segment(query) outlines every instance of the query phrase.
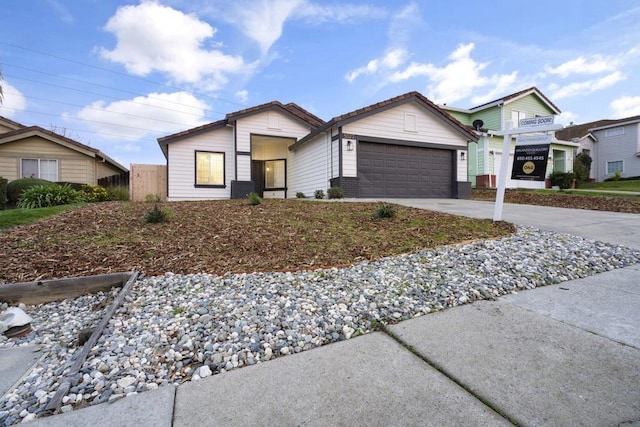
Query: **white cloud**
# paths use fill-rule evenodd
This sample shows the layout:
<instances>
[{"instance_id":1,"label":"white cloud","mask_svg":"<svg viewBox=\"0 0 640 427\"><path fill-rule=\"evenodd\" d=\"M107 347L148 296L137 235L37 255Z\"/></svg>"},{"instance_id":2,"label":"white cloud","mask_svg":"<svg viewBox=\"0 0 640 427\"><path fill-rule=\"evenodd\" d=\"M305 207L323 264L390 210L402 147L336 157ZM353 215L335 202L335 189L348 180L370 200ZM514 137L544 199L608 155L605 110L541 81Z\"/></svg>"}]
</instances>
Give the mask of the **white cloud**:
<instances>
[{"instance_id":1,"label":"white cloud","mask_svg":"<svg viewBox=\"0 0 640 427\"><path fill-rule=\"evenodd\" d=\"M564 111L556 117L556 123L566 125L577 122L578 116L578 115L572 112L566 111Z\"/></svg>"},{"instance_id":2,"label":"white cloud","mask_svg":"<svg viewBox=\"0 0 640 427\"><path fill-rule=\"evenodd\" d=\"M102 101L95 102L79 111L75 117L67 114L63 116L67 119L78 118L87 121L92 128L109 139L128 138L142 138L146 136L157 137L198 126L206 122L204 118L208 105L186 92L176 92L174 93L152 93L146 96L141 96L128 100L112 102L108 104Z\"/></svg>"},{"instance_id":3,"label":"white cloud","mask_svg":"<svg viewBox=\"0 0 640 427\"><path fill-rule=\"evenodd\" d=\"M143 76L155 71L167 73L178 83L196 83L209 90L215 90L227 82L227 74L251 71L251 65L247 65L241 57L226 55L219 50L208 50L203 47L204 42L214 36L217 30L193 15L187 15L177 10L149 1L145 1L135 6L129 5L118 8L117 13L108 20L105 29L115 35L117 39L116 47L112 50L101 48L100 53L104 58L124 65L128 72Z\"/></svg>"},{"instance_id":4,"label":"white cloud","mask_svg":"<svg viewBox=\"0 0 640 427\"><path fill-rule=\"evenodd\" d=\"M382 57L371 60L365 65L348 72L345 76L346 80L351 83L359 77L361 76L374 74L383 69L391 70L395 69L406 61L407 53L404 49L396 49L389 51Z\"/></svg>"},{"instance_id":5,"label":"white cloud","mask_svg":"<svg viewBox=\"0 0 640 427\"><path fill-rule=\"evenodd\" d=\"M610 106L612 110L613 118L622 118L640 115L640 96L623 96L611 102Z\"/></svg>"},{"instance_id":6,"label":"white cloud","mask_svg":"<svg viewBox=\"0 0 640 427\"><path fill-rule=\"evenodd\" d=\"M285 22L292 14L295 9L303 4L303 0L296 0L246 1L231 2L231 10L224 10L225 18L240 28L242 32L257 43L260 47L263 54L266 54L270 48L281 36Z\"/></svg>"},{"instance_id":7,"label":"white cloud","mask_svg":"<svg viewBox=\"0 0 640 427\"><path fill-rule=\"evenodd\" d=\"M358 5L341 3L335 5L331 5L312 3L308 1L301 1L299 6L293 12L293 18L299 17L312 24L335 23L350 23L367 19L377 19L385 17L387 13L384 9L378 8L368 5Z\"/></svg>"},{"instance_id":8,"label":"white cloud","mask_svg":"<svg viewBox=\"0 0 640 427\"><path fill-rule=\"evenodd\" d=\"M389 82L397 82L418 77L426 77L428 81L427 87L428 97L436 103L450 103L470 96L475 90L483 88L490 87L490 91L485 96L473 98L477 101L485 98L489 99L495 93L501 93L515 82L518 72L513 72L509 74L495 74L487 77L482 75L482 71L486 69L490 62L480 63L471 58L471 52L475 47L474 43L460 44L460 45L447 58L451 61L443 67L438 67L430 63L412 63L406 69L393 73L389 78Z\"/></svg>"},{"instance_id":9,"label":"white cloud","mask_svg":"<svg viewBox=\"0 0 640 427\"><path fill-rule=\"evenodd\" d=\"M551 96L552 99L560 99L573 96L589 94L609 87L625 79L625 75L619 71L616 71L601 78L580 82L575 82L564 86L560 86L556 84L550 85L550 88L553 92Z\"/></svg>"},{"instance_id":10,"label":"white cloud","mask_svg":"<svg viewBox=\"0 0 640 427\"><path fill-rule=\"evenodd\" d=\"M8 83L4 80L0 80L0 85L3 90L3 95L2 102L0 105L0 115L4 116L8 118L13 116L18 111L24 110L26 105L26 101L24 96L19 90Z\"/></svg>"},{"instance_id":11,"label":"white cloud","mask_svg":"<svg viewBox=\"0 0 640 427\"><path fill-rule=\"evenodd\" d=\"M246 103L248 99L248 91L246 90L241 90L237 92L236 93L235 95L238 100L243 103Z\"/></svg>"},{"instance_id":12,"label":"white cloud","mask_svg":"<svg viewBox=\"0 0 640 427\"><path fill-rule=\"evenodd\" d=\"M600 55L594 55L589 58L583 56L567 61L556 67L545 67L545 71L550 74L565 78L574 74L597 74L616 70L619 64L618 60Z\"/></svg>"},{"instance_id":13,"label":"white cloud","mask_svg":"<svg viewBox=\"0 0 640 427\"><path fill-rule=\"evenodd\" d=\"M388 15L384 9L366 5L343 3L328 5L321 2L315 3L308 0L236 0L231 3L227 0L213 2L209 0L205 2L198 2L193 8L216 19L223 19L239 28L245 35L256 43L260 48L262 55L266 55L273 45L282 35L286 21L301 21L308 25L318 25L327 23L336 24L343 24L378 19Z\"/></svg>"}]
</instances>

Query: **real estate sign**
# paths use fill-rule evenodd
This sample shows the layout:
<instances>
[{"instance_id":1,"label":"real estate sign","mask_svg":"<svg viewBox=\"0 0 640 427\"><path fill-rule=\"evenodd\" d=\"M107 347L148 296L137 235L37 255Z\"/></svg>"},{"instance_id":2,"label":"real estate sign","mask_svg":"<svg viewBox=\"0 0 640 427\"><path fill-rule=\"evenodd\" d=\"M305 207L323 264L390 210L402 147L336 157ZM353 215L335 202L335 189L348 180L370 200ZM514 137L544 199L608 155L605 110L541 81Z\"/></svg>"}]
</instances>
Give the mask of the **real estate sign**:
<instances>
[{"instance_id":1,"label":"real estate sign","mask_svg":"<svg viewBox=\"0 0 640 427\"><path fill-rule=\"evenodd\" d=\"M516 145L515 149L513 166L511 179L522 180L544 181L546 177L546 170L550 145L548 144L539 144L537 145Z\"/></svg>"}]
</instances>

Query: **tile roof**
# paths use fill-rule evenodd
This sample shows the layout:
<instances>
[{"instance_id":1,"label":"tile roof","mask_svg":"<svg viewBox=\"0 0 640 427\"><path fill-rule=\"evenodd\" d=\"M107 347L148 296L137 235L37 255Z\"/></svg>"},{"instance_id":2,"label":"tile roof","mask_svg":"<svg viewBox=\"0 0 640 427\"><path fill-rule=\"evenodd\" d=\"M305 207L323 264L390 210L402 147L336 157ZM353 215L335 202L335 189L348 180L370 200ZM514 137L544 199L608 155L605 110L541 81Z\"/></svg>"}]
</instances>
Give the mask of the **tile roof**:
<instances>
[{"instance_id":1,"label":"tile roof","mask_svg":"<svg viewBox=\"0 0 640 427\"><path fill-rule=\"evenodd\" d=\"M406 102L415 101L419 102L459 131L472 140L478 140L477 136L471 128L463 124L448 113L439 107L423 95L416 91L412 91L353 111L339 116L335 117L306 136L292 146L294 148L305 143L316 135L335 125L340 126L352 121L362 118L364 116L387 109Z\"/></svg>"},{"instance_id":2,"label":"tile roof","mask_svg":"<svg viewBox=\"0 0 640 427\"><path fill-rule=\"evenodd\" d=\"M177 140L181 139L185 137L190 136L204 132L222 127L225 127L227 123L227 119L223 119L217 121L176 133L162 137L157 139L158 143L162 146L166 145L171 142Z\"/></svg>"}]
</instances>

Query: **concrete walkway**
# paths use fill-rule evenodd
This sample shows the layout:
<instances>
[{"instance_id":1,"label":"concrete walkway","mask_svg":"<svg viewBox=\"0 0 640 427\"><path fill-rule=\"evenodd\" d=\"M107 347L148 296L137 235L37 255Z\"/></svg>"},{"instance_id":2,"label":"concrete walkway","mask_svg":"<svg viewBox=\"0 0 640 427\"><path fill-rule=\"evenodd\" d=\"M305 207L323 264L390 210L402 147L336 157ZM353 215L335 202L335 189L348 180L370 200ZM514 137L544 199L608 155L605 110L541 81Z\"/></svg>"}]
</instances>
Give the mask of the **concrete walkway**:
<instances>
[{"instance_id":1,"label":"concrete walkway","mask_svg":"<svg viewBox=\"0 0 640 427\"><path fill-rule=\"evenodd\" d=\"M601 426L640 425L640 285L640 264L635 266L504 297L496 301L482 301L402 322L379 332L174 387L166 387L121 400L34 421L33 426L113 426L292 425L470 425ZM507 205L504 220L640 248L638 215ZM478 217L492 217L492 203L452 200L406 201L401 204Z\"/></svg>"}]
</instances>

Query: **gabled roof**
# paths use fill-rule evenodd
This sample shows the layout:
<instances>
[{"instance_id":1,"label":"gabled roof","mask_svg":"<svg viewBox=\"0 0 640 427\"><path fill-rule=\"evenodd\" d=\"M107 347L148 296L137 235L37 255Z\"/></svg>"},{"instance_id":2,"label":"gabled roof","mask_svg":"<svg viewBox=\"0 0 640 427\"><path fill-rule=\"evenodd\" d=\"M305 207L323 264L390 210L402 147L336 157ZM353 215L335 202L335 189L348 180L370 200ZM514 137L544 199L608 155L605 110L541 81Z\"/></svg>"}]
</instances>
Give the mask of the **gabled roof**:
<instances>
[{"instance_id":1,"label":"gabled roof","mask_svg":"<svg viewBox=\"0 0 640 427\"><path fill-rule=\"evenodd\" d=\"M278 101L271 101L271 102L263 104L227 114L225 119L229 122L235 121L241 118L261 112L273 110L279 111L287 115L292 116L295 120L303 122L303 124L312 128L316 128L325 122L301 107L293 103L289 103L284 105Z\"/></svg>"},{"instance_id":2,"label":"gabled roof","mask_svg":"<svg viewBox=\"0 0 640 427\"><path fill-rule=\"evenodd\" d=\"M443 108L455 111L473 113L492 107L510 103L529 95L533 94L539 97L543 102L547 104L552 111L556 114L560 114L561 110L542 93L538 88L534 86L529 88L516 92L480 105L471 108L467 110L459 108L446 106Z\"/></svg>"},{"instance_id":3,"label":"gabled roof","mask_svg":"<svg viewBox=\"0 0 640 427\"><path fill-rule=\"evenodd\" d=\"M0 124L10 128L14 130L16 130L24 127L25 126L19 123L2 116L0 116Z\"/></svg>"},{"instance_id":4,"label":"gabled roof","mask_svg":"<svg viewBox=\"0 0 640 427\"><path fill-rule=\"evenodd\" d=\"M324 123L323 120L294 103L289 103L285 105L277 101L271 101L271 102L252 107L227 114L224 119L159 138L157 140L166 158L167 156L167 150L166 146L170 143L213 130L225 127L230 123L251 115L262 112L275 110L285 114L304 125L314 129Z\"/></svg>"},{"instance_id":5,"label":"gabled roof","mask_svg":"<svg viewBox=\"0 0 640 427\"><path fill-rule=\"evenodd\" d=\"M610 123L598 124L591 127L590 130L597 130L616 126L636 123L640 122L640 115L636 116L614 120L604 120Z\"/></svg>"},{"instance_id":6,"label":"gabled roof","mask_svg":"<svg viewBox=\"0 0 640 427\"><path fill-rule=\"evenodd\" d=\"M555 135L557 139L567 141L571 141L575 139L580 139L586 136L591 133L590 130L595 127L601 126L613 123L615 120L607 120L605 119L576 125L572 125L568 126L561 130L556 131Z\"/></svg>"},{"instance_id":7,"label":"gabled roof","mask_svg":"<svg viewBox=\"0 0 640 427\"><path fill-rule=\"evenodd\" d=\"M353 111L336 117L325 123L297 142L290 146L289 150L294 150L299 146L304 144L320 133L324 132L334 126L341 126L360 119L372 114L378 113L405 103L412 102L417 102L428 110L432 112L455 130L473 141L477 141L478 137L470 128L464 125L452 116L443 110L417 91L413 91Z\"/></svg>"},{"instance_id":8,"label":"gabled roof","mask_svg":"<svg viewBox=\"0 0 640 427\"><path fill-rule=\"evenodd\" d=\"M37 136L79 152L93 158L100 157L117 168L123 171L129 170L99 150L53 132L37 126L30 126L26 127L19 124L20 128L6 133L0 134L0 145L6 143L18 141L33 136Z\"/></svg>"}]
</instances>

